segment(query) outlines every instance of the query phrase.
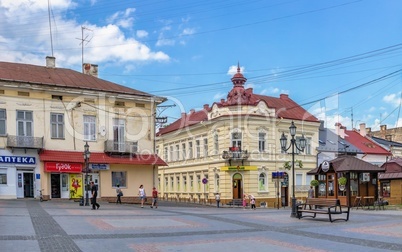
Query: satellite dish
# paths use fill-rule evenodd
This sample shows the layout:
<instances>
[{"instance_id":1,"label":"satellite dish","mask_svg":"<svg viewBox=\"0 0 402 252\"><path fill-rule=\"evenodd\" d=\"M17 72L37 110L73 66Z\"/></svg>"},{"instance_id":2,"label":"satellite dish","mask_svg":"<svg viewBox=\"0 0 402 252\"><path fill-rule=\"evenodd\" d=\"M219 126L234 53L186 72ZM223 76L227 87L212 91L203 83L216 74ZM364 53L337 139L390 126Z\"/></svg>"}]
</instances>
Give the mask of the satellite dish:
<instances>
[{"instance_id":1,"label":"satellite dish","mask_svg":"<svg viewBox=\"0 0 402 252\"><path fill-rule=\"evenodd\" d=\"M105 136L106 134L106 130L105 126L101 126L99 129L99 133L101 136Z\"/></svg>"}]
</instances>

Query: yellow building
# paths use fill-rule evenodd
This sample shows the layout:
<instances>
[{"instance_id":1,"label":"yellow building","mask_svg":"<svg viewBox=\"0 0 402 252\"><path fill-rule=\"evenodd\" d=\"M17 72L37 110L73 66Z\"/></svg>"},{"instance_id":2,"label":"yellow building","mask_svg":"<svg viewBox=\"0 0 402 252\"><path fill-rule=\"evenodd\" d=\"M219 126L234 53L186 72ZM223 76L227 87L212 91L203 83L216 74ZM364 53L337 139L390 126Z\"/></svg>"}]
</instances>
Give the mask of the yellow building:
<instances>
[{"instance_id":1,"label":"yellow building","mask_svg":"<svg viewBox=\"0 0 402 252\"><path fill-rule=\"evenodd\" d=\"M124 192L124 200L133 201L137 195L141 183L149 193L157 181L157 170L159 165L167 165L154 152L154 117L156 106L166 99L103 80L89 74L97 73L97 65L84 64L83 68L88 74L84 74L69 69L55 68L55 58L47 57L45 66L0 62L0 198L15 198L38 197L41 189L45 199L64 198L80 198L86 194L84 190L85 180L95 182L98 187L98 197L114 200L116 196L115 190L118 183ZM86 143L90 154L89 159L85 160L83 154Z\"/></svg>"},{"instance_id":2,"label":"yellow building","mask_svg":"<svg viewBox=\"0 0 402 252\"><path fill-rule=\"evenodd\" d=\"M233 86L226 99L204 106L203 110L197 111L192 110L188 113L182 113L181 118L166 127L160 129L157 135L157 152L167 162L169 166L159 168L159 191L164 199L197 202L214 202L215 196L219 192L222 204L241 204L243 196L255 197L258 206L266 204L270 207L288 205L294 178L296 197L306 197L309 183L312 177L306 175L306 172L316 167L316 149L318 141L318 131L320 122L286 95L282 94L279 98L255 94L251 88L244 89L246 78L241 74L239 66L237 72L232 78ZM284 168L289 166L292 156L281 151L280 138L283 132L290 139L289 130L292 120L297 128L296 143L303 133L307 142L306 148L295 156L295 179L290 172ZM285 174L283 179L273 178L277 171L281 171Z\"/></svg>"}]
</instances>

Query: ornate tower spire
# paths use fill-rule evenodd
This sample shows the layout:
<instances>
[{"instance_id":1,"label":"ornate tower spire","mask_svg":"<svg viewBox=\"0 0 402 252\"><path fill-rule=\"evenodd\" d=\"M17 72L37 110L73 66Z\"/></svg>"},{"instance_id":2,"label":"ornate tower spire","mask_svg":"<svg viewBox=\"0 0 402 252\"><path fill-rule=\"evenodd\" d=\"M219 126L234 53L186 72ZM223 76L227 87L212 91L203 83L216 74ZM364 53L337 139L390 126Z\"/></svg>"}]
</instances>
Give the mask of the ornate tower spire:
<instances>
[{"instance_id":1,"label":"ornate tower spire","mask_svg":"<svg viewBox=\"0 0 402 252\"><path fill-rule=\"evenodd\" d=\"M234 87L243 87L245 83L247 80L243 75L240 70L240 66L238 61L237 73L231 78L232 84L233 82Z\"/></svg>"}]
</instances>

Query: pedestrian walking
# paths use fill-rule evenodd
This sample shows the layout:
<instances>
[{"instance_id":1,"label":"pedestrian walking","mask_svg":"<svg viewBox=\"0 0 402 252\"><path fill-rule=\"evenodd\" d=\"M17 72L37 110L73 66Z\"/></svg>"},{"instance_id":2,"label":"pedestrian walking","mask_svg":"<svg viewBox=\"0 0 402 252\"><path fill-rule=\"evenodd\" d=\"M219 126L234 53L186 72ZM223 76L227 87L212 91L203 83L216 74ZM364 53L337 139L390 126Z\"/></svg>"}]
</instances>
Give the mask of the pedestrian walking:
<instances>
[{"instance_id":1,"label":"pedestrian walking","mask_svg":"<svg viewBox=\"0 0 402 252\"><path fill-rule=\"evenodd\" d=\"M157 208L157 206L158 192L155 187L153 187L152 196L152 203L151 208L153 208L153 207Z\"/></svg>"},{"instance_id":2,"label":"pedestrian walking","mask_svg":"<svg viewBox=\"0 0 402 252\"><path fill-rule=\"evenodd\" d=\"M216 193L215 198L217 204L217 208L221 207L220 206L220 194L218 193Z\"/></svg>"},{"instance_id":3,"label":"pedestrian walking","mask_svg":"<svg viewBox=\"0 0 402 252\"><path fill-rule=\"evenodd\" d=\"M310 186L310 189L308 191L308 198L314 198L314 190L312 186Z\"/></svg>"},{"instance_id":4,"label":"pedestrian walking","mask_svg":"<svg viewBox=\"0 0 402 252\"><path fill-rule=\"evenodd\" d=\"M117 195L117 199L116 204L120 203L121 205L121 196L123 196L123 193L120 187L119 188L119 184L115 185L117 186L116 191Z\"/></svg>"},{"instance_id":5,"label":"pedestrian walking","mask_svg":"<svg viewBox=\"0 0 402 252\"><path fill-rule=\"evenodd\" d=\"M253 197L252 197L250 202L251 206L251 209L255 210L256 208L255 202L255 198Z\"/></svg>"},{"instance_id":6,"label":"pedestrian walking","mask_svg":"<svg viewBox=\"0 0 402 252\"><path fill-rule=\"evenodd\" d=\"M248 195L244 194L242 204L243 205L243 209L246 209L247 203L247 196Z\"/></svg>"},{"instance_id":7,"label":"pedestrian walking","mask_svg":"<svg viewBox=\"0 0 402 252\"><path fill-rule=\"evenodd\" d=\"M144 185L140 185L138 194L140 198L141 204L141 208L143 208L145 200L146 195L145 190L143 186Z\"/></svg>"},{"instance_id":8,"label":"pedestrian walking","mask_svg":"<svg viewBox=\"0 0 402 252\"><path fill-rule=\"evenodd\" d=\"M97 196L97 187L92 180L90 183L91 187L92 201L92 210L99 209L100 205L96 202Z\"/></svg>"}]
</instances>

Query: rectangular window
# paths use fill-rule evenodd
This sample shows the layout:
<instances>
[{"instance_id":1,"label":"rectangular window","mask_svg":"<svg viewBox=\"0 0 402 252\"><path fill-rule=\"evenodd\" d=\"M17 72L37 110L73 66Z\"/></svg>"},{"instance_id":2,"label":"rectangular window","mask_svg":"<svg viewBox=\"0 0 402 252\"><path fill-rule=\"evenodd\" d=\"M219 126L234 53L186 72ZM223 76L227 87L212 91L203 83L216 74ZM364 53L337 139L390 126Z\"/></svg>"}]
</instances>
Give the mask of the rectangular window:
<instances>
[{"instance_id":1,"label":"rectangular window","mask_svg":"<svg viewBox=\"0 0 402 252\"><path fill-rule=\"evenodd\" d=\"M215 155L219 154L219 139L218 134L215 134L214 137L214 153Z\"/></svg>"},{"instance_id":2,"label":"rectangular window","mask_svg":"<svg viewBox=\"0 0 402 252\"><path fill-rule=\"evenodd\" d=\"M295 180L296 186L300 186L303 185L303 179L302 181L303 177L303 174L296 174L296 182Z\"/></svg>"},{"instance_id":3,"label":"rectangular window","mask_svg":"<svg viewBox=\"0 0 402 252\"><path fill-rule=\"evenodd\" d=\"M196 158L200 158L201 152L200 154L201 151L200 140L196 140Z\"/></svg>"},{"instance_id":4,"label":"rectangular window","mask_svg":"<svg viewBox=\"0 0 402 252\"><path fill-rule=\"evenodd\" d=\"M112 187L117 187L117 185L119 185L121 189L123 187L127 187L127 183L126 185L127 180L127 176L126 172L112 172Z\"/></svg>"},{"instance_id":5,"label":"rectangular window","mask_svg":"<svg viewBox=\"0 0 402 252\"><path fill-rule=\"evenodd\" d=\"M84 140L93 141L97 140L96 139L96 117L94 116L84 115L84 119L83 117L84 123Z\"/></svg>"},{"instance_id":6,"label":"rectangular window","mask_svg":"<svg viewBox=\"0 0 402 252\"><path fill-rule=\"evenodd\" d=\"M65 139L64 138L64 114L56 113L51 113L51 138Z\"/></svg>"},{"instance_id":7,"label":"rectangular window","mask_svg":"<svg viewBox=\"0 0 402 252\"><path fill-rule=\"evenodd\" d=\"M184 143L182 143L182 159L185 160L186 160L186 144Z\"/></svg>"},{"instance_id":8,"label":"rectangular window","mask_svg":"<svg viewBox=\"0 0 402 252\"><path fill-rule=\"evenodd\" d=\"M183 191L186 192L187 190L187 179L186 175L183 175Z\"/></svg>"},{"instance_id":9,"label":"rectangular window","mask_svg":"<svg viewBox=\"0 0 402 252\"><path fill-rule=\"evenodd\" d=\"M178 143L175 147L175 159L177 162L180 158L180 154L179 156L180 152L179 146Z\"/></svg>"},{"instance_id":10,"label":"rectangular window","mask_svg":"<svg viewBox=\"0 0 402 252\"><path fill-rule=\"evenodd\" d=\"M193 157L193 142L189 142L189 151L188 149L189 153L189 156L188 156L191 160Z\"/></svg>"},{"instance_id":11,"label":"rectangular window","mask_svg":"<svg viewBox=\"0 0 402 252\"><path fill-rule=\"evenodd\" d=\"M310 155L311 153L311 138L309 137L307 138L306 139L306 146L304 152L305 154Z\"/></svg>"},{"instance_id":12,"label":"rectangular window","mask_svg":"<svg viewBox=\"0 0 402 252\"><path fill-rule=\"evenodd\" d=\"M195 189L193 188L194 186L194 179L192 175L190 177L190 190L191 192Z\"/></svg>"},{"instance_id":13,"label":"rectangular window","mask_svg":"<svg viewBox=\"0 0 402 252\"><path fill-rule=\"evenodd\" d=\"M178 193L180 190L180 178L178 175L176 178L177 188Z\"/></svg>"},{"instance_id":14,"label":"rectangular window","mask_svg":"<svg viewBox=\"0 0 402 252\"><path fill-rule=\"evenodd\" d=\"M260 132L259 135L259 152L264 152L265 150L265 141L266 133L264 133Z\"/></svg>"},{"instance_id":15,"label":"rectangular window","mask_svg":"<svg viewBox=\"0 0 402 252\"><path fill-rule=\"evenodd\" d=\"M175 161L174 158L173 151L174 153L173 148L173 146L170 146L169 159L171 161Z\"/></svg>"},{"instance_id":16,"label":"rectangular window","mask_svg":"<svg viewBox=\"0 0 402 252\"><path fill-rule=\"evenodd\" d=\"M208 139L206 138L203 139L204 147L204 154L203 152L204 157L207 157L208 155Z\"/></svg>"},{"instance_id":17,"label":"rectangular window","mask_svg":"<svg viewBox=\"0 0 402 252\"><path fill-rule=\"evenodd\" d=\"M7 185L7 169L0 169L0 185Z\"/></svg>"},{"instance_id":18,"label":"rectangular window","mask_svg":"<svg viewBox=\"0 0 402 252\"><path fill-rule=\"evenodd\" d=\"M198 192L202 191L201 190L201 176L199 175L197 175L197 184Z\"/></svg>"},{"instance_id":19,"label":"rectangular window","mask_svg":"<svg viewBox=\"0 0 402 252\"><path fill-rule=\"evenodd\" d=\"M165 190L168 191L169 182L168 181L168 177L165 177Z\"/></svg>"},{"instance_id":20,"label":"rectangular window","mask_svg":"<svg viewBox=\"0 0 402 252\"><path fill-rule=\"evenodd\" d=\"M17 136L30 137L34 136L33 135L33 112L31 111L17 111Z\"/></svg>"},{"instance_id":21,"label":"rectangular window","mask_svg":"<svg viewBox=\"0 0 402 252\"><path fill-rule=\"evenodd\" d=\"M6 133L6 110L4 109L0 109L0 135L5 135Z\"/></svg>"},{"instance_id":22,"label":"rectangular window","mask_svg":"<svg viewBox=\"0 0 402 252\"><path fill-rule=\"evenodd\" d=\"M171 191L174 191L174 177L170 177L171 186L170 190L171 188Z\"/></svg>"},{"instance_id":23,"label":"rectangular window","mask_svg":"<svg viewBox=\"0 0 402 252\"><path fill-rule=\"evenodd\" d=\"M164 161L168 161L168 147L164 147L164 154L163 152L164 157Z\"/></svg>"},{"instance_id":24,"label":"rectangular window","mask_svg":"<svg viewBox=\"0 0 402 252\"><path fill-rule=\"evenodd\" d=\"M265 173L261 173L259 176L259 182L258 187L259 191L265 191L267 186L266 176Z\"/></svg>"}]
</instances>

